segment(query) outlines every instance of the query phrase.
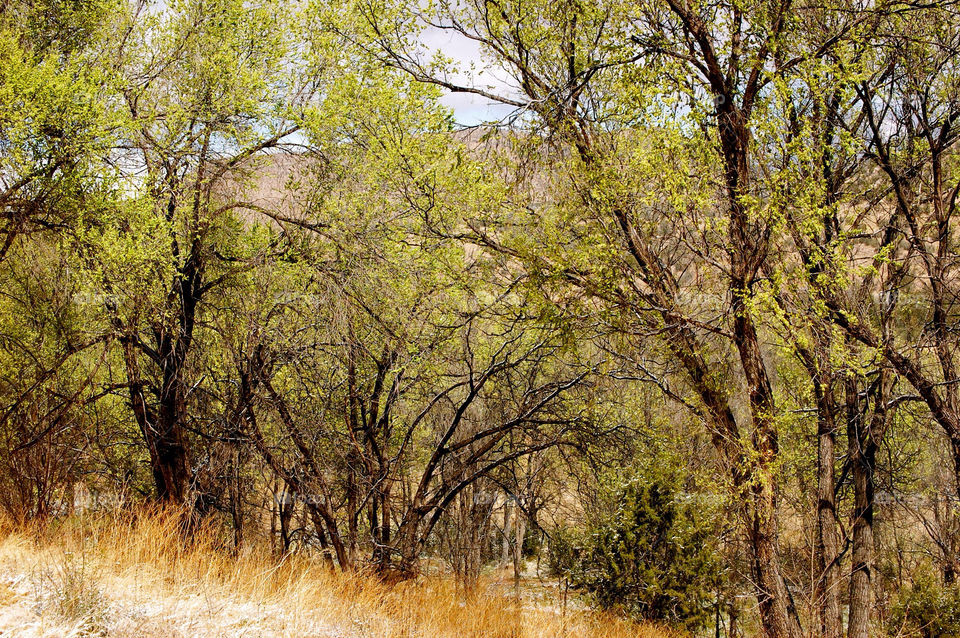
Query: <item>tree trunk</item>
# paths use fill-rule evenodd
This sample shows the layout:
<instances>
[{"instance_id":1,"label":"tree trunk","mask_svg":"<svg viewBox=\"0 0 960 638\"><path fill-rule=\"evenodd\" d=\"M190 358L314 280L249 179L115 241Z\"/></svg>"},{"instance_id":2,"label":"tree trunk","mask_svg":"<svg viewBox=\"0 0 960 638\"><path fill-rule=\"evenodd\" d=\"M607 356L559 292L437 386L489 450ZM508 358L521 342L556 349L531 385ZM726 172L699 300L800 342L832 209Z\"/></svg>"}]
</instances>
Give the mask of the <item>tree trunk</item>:
<instances>
[{"instance_id":1,"label":"tree trunk","mask_svg":"<svg viewBox=\"0 0 960 638\"><path fill-rule=\"evenodd\" d=\"M187 503L191 477L188 449L181 423L182 416L185 412L185 400L182 386L180 365L164 371L164 382L162 387L156 427L156 437L157 461L153 469L160 499L178 505Z\"/></svg>"},{"instance_id":2,"label":"tree trunk","mask_svg":"<svg viewBox=\"0 0 960 638\"><path fill-rule=\"evenodd\" d=\"M852 571L850 581L850 603L848 627L848 638L870 638L871 614L873 603L873 590L872 586L874 559L873 515L874 489L874 472L876 452L876 444L870 428L866 425L857 396L857 386L854 378L846 381L846 392L848 416L848 451L854 488ZM885 373L881 372L880 387L872 421L875 426L878 418L883 419L884 401L883 385Z\"/></svg>"},{"instance_id":3,"label":"tree trunk","mask_svg":"<svg viewBox=\"0 0 960 638\"><path fill-rule=\"evenodd\" d=\"M951 449L953 458L956 501L947 494L945 510L946 526L949 530L944 541L944 582L953 583L957 581L957 575L960 570L960 551L957 550L960 543L960 534L958 530L960 526L960 513L957 506L960 501L960 436L951 436Z\"/></svg>"},{"instance_id":4,"label":"tree trunk","mask_svg":"<svg viewBox=\"0 0 960 638\"><path fill-rule=\"evenodd\" d=\"M800 629L793 603L780 569L780 563L776 532L775 501L772 486L768 484L773 478L768 474L755 477L760 484L753 488L753 513L749 538L753 548L753 569L757 587L757 595L764 634L770 638L794 638L800 636Z\"/></svg>"},{"instance_id":5,"label":"tree trunk","mask_svg":"<svg viewBox=\"0 0 960 638\"><path fill-rule=\"evenodd\" d=\"M124 346L124 360L129 386L129 402L149 453L152 473L159 501L181 506L186 502L191 479L188 445L179 421L184 402L182 390L178 388L174 366L165 367L158 409L154 412L146 401L145 382L141 381L139 364L132 345L128 341Z\"/></svg>"},{"instance_id":6,"label":"tree trunk","mask_svg":"<svg viewBox=\"0 0 960 638\"><path fill-rule=\"evenodd\" d=\"M234 439L230 445L230 467L228 473L230 510L232 519L234 536L234 549L239 552L243 541L243 514L242 503L243 493L241 481L241 460L239 447L236 443L236 433L231 435Z\"/></svg>"},{"instance_id":7,"label":"tree trunk","mask_svg":"<svg viewBox=\"0 0 960 638\"><path fill-rule=\"evenodd\" d=\"M771 474L779 453L774 395L760 347L760 341L752 315L753 287L763 262L766 240L762 229L754 224L743 198L749 191L749 98L744 95L742 107L736 106L732 95L723 88L717 106L717 125L723 162L727 201L729 208L728 249L730 257L729 288L733 321L733 340L737 348L747 387L752 425L753 452L757 459L752 479L753 517L750 538L754 546L754 568L758 589L758 598L763 629L770 638L796 638L801 634L798 616L780 569L777 535L775 477ZM725 79L716 75L715 80L721 83L712 89L717 91ZM694 26L699 31L704 25L698 21ZM684 9L683 13L689 21L693 17Z\"/></svg>"},{"instance_id":8,"label":"tree trunk","mask_svg":"<svg viewBox=\"0 0 960 638\"><path fill-rule=\"evenodd\" d=\"M360 499L355 467L356 463L354 450L351 448L347 455L347 461L348 465L346 487L347 494L346 498L347 506L347 551L351 562L356 559L357 552L358 532L358 520L359 516L358 505Z\"/></svg>"},{"instance_id":9,"label":"tree trunk","mask_svg":"<svg viewBox=\"0 0 960 638\"><path fill-rule=\"evenodd\" d=\"M515 591L519 592L519 587L523 569L523 544L526 531L526 518L518 506L515 525L515 540L513 548L514 583Z\"/></svg>"},{"instance_id":10,"label":"tree trunk","mask_svg":"<svg viewBox=\"0 0 960 638\"><path fill-rule=\"evenodd\" d=\"M512 556L511 551L512 528L511 503L508 496L504 504L504 512L503 535L501 560L501 564L505 565L510 561Z\"/></svg>"},{"instance_id":11,"label":"tree trunk","mask_svg":"<svg viewBox=\"0 0 960 638\"><path fill-rule=\"evenodd\" d=\"M418 562L420 551L418 536L418 529L423 519L421 513L408 511L394 534L391 550L389 554L393 558L376 567L381 578L388 582L395 582L405 580L416 576L419 567Z\"/></svg>"},{"instance_id":12,"label":"tree trunk","mask_svg":"<svg viewBox=\"0 0 960 638\"><path fill-rule=\"evenodd\" d=\"M331 546L338 565L343 569L350 569L350 563L345 546L337 533L335 524L331 522L331 516L326 507L318 504L308 498L305 503L322 548L326 550ZM333 567L333 557L327 552L328 562Z\"/></svg>"},{"instance_id":13,"label":"tree trunk","mask_svg":"<svg viewBox=\"0 0 960 638\"><path fill-rule=\"evenodd\" d=\"M753 545L754 573L757 585L757 594L763 630L770 638L797 638L801 633L797 613L781 572L777 538L777 519L776 479L772 470L779 452L777 435L773 418L775 413L772 391L760 350L758 337L749 310L745 293L748 288L747 279L735 277L730 288L733 293L734 336L747 382L753 426L753 448L758 458L752 473L752 512L748 537Z\"/></svg>"},{"instance_id":14,"label":"tree trunk","mask_svg":"<svg viewBox=\"0 0 960 638\"><path fill-rule=\"evenodd\" d=\"M816 596L820 616L821 634L822 638L839 638L842 634L842 620L839 597L839 546L834 464L836 428L834 404L828 392L817 383L816 391L818 406L817 519L818 528L817 541L818 566L820 573L817 583Z\"/></svg>"},{"instance_id":15,"label":"tree trunk","mask_svg":"<svg viewBox=\"0 0 960 638\"><path fill-rule=\"evenodd\" d=\"M285 556L289 553L292 541L290 531L290 524L294 511L294 502L289 497L290 493L286 486L278 504L279 527L281 543L281 556Z\"/></svg>"}]
</instances>

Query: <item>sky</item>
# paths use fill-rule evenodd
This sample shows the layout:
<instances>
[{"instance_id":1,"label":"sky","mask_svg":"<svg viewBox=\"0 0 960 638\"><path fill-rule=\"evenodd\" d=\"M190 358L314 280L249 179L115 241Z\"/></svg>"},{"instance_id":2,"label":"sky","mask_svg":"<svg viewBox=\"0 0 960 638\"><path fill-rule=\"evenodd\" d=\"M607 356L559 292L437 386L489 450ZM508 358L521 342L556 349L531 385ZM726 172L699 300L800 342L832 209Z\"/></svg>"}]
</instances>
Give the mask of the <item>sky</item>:
<instances>
[{"instance_id":1,"label":"sky","mask_svg":"<svg viewBox=\"0 0 960 638\"><path fill-rule=\"evenodd\" d=\"M452 31L431 27L422 32L420 40L426 50L430 52L438 51L454 60L461 72L454 78L458 83L485 89L491 92L512 96L517 96L517 90L508 80L504 72L491 66L482 56L478 43ZM514 111L513 107L495 103L485 98L473 94L448 92L440 101L452 109L457 123L463 126L474 126L480 124L499 121Z\"/></svg>"}]
</instances>

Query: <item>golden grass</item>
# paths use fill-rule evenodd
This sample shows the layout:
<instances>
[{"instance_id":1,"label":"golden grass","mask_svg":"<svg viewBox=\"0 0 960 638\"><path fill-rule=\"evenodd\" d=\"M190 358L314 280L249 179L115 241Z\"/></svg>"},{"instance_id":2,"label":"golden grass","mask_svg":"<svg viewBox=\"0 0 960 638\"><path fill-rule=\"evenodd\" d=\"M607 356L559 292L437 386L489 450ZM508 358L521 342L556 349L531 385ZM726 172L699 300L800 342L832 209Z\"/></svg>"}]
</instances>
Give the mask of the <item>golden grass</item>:
<instances>
[{"instance_id":1,"label":"golden grass","mask_svg":"<svg viewBox=\"0 0 960 638\"><path fill-rule=\"evenodd\" d=\"M389 586L367 575L335 573L315 560L293 556L279 563L265 551L250 548L237 555L219 548L215 534L200 532L189 545L182 542L176 517L155 512L78 518L43 529L0 529L0 635L30 635L189 636L394 637L575 638L672 638L677 635L665 629L575 609L563 614L549 606L519 605L513 597L487 589L465 602L450 579L437 577Z\"/></svg>"}]
</instances>

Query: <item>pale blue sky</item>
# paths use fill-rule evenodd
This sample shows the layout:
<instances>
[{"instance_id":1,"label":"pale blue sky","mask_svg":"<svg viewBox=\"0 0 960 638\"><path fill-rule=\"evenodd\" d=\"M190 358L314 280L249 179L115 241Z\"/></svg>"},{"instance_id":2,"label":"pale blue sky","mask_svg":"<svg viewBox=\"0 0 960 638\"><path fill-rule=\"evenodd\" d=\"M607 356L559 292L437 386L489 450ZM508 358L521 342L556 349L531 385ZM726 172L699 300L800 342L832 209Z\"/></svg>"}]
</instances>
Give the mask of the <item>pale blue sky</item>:
<instances>
[{"instance_id":1,"label":"pale blue sky","mask_svg":"<svg viewBox=\"0 0 960 638\"><path fill-rule=\"evenodd\" d=\"M484 61L477 43L456 33L436 28L429 28L421 34L421 42L428 51L439 51L456 61L461 73L454 80L461 84L482 88L508 96L517 96L517 89L511 85L503 71L492 67ZM443 97L442 102L453 109L456 120L460 125L469 126L500 120L511 113L514 109L479 96L466 93L449 93Z\"/></svg>"}]
</instances>

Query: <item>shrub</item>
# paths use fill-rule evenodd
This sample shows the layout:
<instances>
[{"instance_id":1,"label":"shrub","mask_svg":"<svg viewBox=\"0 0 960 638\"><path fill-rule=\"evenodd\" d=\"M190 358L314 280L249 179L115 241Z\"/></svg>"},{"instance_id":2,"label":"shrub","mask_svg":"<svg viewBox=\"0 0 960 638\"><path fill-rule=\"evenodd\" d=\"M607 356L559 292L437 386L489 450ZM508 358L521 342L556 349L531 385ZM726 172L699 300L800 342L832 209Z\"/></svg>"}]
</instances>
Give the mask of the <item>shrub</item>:
<instances>
[{"instance_id":1,"label":"shrub","mask_svg":"<svg viewBox=\"0 0 960 638\"><path fill-rule=\"evenodd\" d=\"M909 587L904 588L897 596L890 610L887 626L889 635L918 638L960 638L960 584L943 585L931 569L922 569L915 574Z\"/></svg>"},{"instance_id":2,"label":"shrub","mask_svg":"<svg viewBox=\"0 0 960 638\"><path fill-rule=\"evenodd\" d=\"M625 485L615 494L615 508L578 537L569 530L559 530L551 540L550 563L554 572L568 579L572 588L585 592L601 608L618 610L641 620L681 624L692 630L702 626L709 617L720 572L711 540L714 536L701 522L693 505L681 502L674 491L665 482L636 480Z\"/></svg>"},{"instance_id":3,"label":"shrub","mask_svg":"<svg viewBox=\"0 0 960 638\"><path fill-rule=\"evenodd\" d=\"M107 601L100 588L96 576L83 558L78 560L74 556L67 554L62 561L43 571L39 585L41 590L45 592L43 607L51 609L60 619L78 624L78 635L87 636L97 636L106 635Z\"/></svg>"}]
</instances>

